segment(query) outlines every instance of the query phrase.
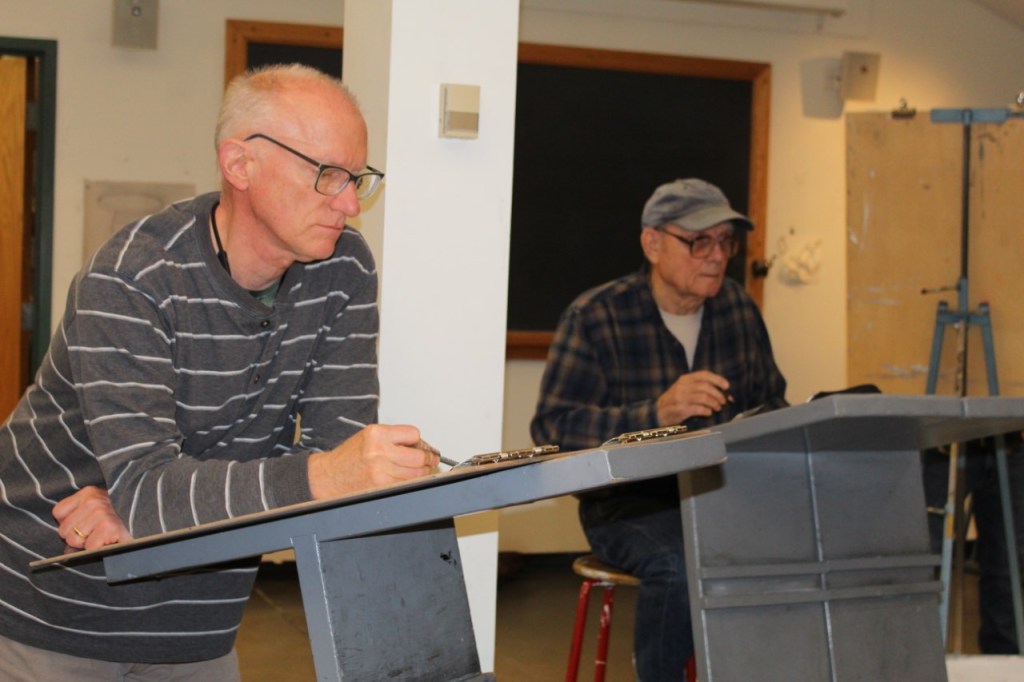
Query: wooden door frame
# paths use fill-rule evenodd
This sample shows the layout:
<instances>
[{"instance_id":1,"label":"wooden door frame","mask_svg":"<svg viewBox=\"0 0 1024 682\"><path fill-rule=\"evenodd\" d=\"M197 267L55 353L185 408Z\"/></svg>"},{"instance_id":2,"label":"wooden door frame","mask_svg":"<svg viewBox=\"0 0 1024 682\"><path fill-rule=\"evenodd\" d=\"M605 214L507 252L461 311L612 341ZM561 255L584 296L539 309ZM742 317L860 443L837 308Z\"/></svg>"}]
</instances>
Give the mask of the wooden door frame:
<instances>
[{"instance_id":1,"label":"wooden door frame","mask_svg":"<svg viewBox=\"0 0 1024 682\"><path fill-rule=\"evenodd\" d=\"M33 259L34 270L30 326L31 330L31 372L35 374L48 348L50 338L52 301L52 276L56 103L57 81L57 42L52 40L21 39L0 36L0 53L22 56L38 60L38 84L37 99L27 118L36 133L36 159L34 176L31 180L35 188L35 205Z\"/></svg>"}]
</instances>

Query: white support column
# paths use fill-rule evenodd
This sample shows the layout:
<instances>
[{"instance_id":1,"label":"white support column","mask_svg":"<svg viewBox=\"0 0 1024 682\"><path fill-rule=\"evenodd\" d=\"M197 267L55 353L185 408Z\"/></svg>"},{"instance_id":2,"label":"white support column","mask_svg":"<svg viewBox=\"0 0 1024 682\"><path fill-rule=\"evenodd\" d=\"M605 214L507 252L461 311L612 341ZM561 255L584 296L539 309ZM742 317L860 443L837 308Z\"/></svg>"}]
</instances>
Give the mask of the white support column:
<instances>
[{"instance_id":1,"label":"white support column","mask_svg":"<svg viewBox=\"0 0 1024 682\"><path fill-rule=\"evenodd\" d=\"M381 421L419 425L426 439L454 460L500 449L501 437L519 6L519 0L345 0L344 78L361 102L371 132L369 162L387 172L383 190L358 221L373 247L381 274L381 310L380 373L382 388ZM497 563L497 513L490 513L459 522L460 544L482 669L493 670ZM441 85L446 83L479 85L479 131L477 139L443 139L438 134Z\"/></svg>"}]
</instances>

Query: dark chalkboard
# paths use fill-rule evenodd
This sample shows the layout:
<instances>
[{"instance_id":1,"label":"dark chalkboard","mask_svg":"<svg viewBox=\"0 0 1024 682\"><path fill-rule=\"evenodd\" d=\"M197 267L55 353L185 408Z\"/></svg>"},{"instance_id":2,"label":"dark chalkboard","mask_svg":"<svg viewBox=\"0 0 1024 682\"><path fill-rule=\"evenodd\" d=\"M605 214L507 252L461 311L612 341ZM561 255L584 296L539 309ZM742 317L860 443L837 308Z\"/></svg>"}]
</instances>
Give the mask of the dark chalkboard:
<instances>
[{"instance_id":1,"label":"dark chalkboard","mask_svg":"<svg viewBox=\"0 0 1024 682\"><path fill-rule=\"evenodd\" d=\"M252 67L276 63L301 62L330 74L341 77L343 32L342 27L228 19L225 23L225 87L235 76Z\"/></svg>"},{"instance_id":2,"label":"dark chalkboard","mask_svg":"<svg viewBox=\"0 0 1024 682\"><path fill-rule=\"evenodd\" d=\"M342 75L342 50L338 48L310 46L284 45L271 43L251 42L247 44L247 68L284 63L300 63L314 68L340 79Z\"/></svg>"},{"instance_id":3,"label":"dark chalkboard","mask_svg":"<svg viewBox=\"0 0 1024 682\"><path fill-rule=\"evenodd\" d=\"M641 208L656 186L677 178L701 177L719 186L739 211L747 212L751 173L752 82L743 80L519 62L518 72L508 318L508 330L553 331L561 312L580 292L638 268L643 261L639 240ZM742 253L732 260L729 275L743 282L746 258Z\"/></svg>"}]
</instances>

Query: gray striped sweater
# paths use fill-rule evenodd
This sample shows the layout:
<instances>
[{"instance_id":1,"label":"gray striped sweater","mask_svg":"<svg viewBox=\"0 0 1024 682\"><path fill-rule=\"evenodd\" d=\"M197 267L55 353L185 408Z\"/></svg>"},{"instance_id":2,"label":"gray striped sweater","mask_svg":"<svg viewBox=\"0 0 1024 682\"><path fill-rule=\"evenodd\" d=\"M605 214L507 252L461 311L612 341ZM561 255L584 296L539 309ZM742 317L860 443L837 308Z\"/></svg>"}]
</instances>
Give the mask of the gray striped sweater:
<instances>
[{"instance_id":1,"label":"gray striped sweater","mask_svg":"<svg viewBox=\"0 0 1024 682\"><path fill-rule=\"evenodd\" d=\"M371 253L359 232L346 228L331 259L290 267L271 310L238 286L218 263L209 237L208 219L218 195L208 194L178 204L123 229L99 250L70 287L66 311L34 382L0 433L0 634L32 646L113 661L176 662L208 659L230 651L255 576L256 562L129 584L108 585L98 561L33 572L28 562L64 551L51 511L56 502L88 484L108 487L113 503L135 538L310 500L306 469L309 453L331 448L377 418L378 397L376 346L378 323L376 272Z\"/></svg>"}]
</instances>

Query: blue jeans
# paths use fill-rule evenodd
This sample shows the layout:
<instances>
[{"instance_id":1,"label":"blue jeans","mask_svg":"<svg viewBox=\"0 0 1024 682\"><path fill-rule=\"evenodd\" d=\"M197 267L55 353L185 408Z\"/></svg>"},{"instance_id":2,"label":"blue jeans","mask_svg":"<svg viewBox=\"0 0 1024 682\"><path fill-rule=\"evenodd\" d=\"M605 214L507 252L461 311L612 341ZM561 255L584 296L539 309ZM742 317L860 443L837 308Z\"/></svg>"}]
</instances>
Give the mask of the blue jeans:
<instances>
[{"instance_id":1,"label":"blue jeans","mask_svg":"<svg viewBox=\"0 0 1024 682\"><path fill-rule=\"evenodd\" d=\"M980 571L979 584L979 610L981 621L978 636L979 647L984 654L1018 654L1006 540L1003 521L994 446L990 439L967 443L963 475L965 488L972 496L972 506L977 533L976 555ZM1012 515L1020 565L1024 570L1024 458L1018 438L1011 438L1006 447ZM926 451L922 458L926 502L929 507L944 508L947 495L949 456L935 451ZM940 552L943 538L943 518L937 515L928 515L933 552Z\"/></svg>"},{"instance_id":2,"label":"blue jeans","mask_svg":"<svg viewBox=\"0 0 1024 682\"><path fill-rule=\"evenodd\" d=\"M634 650L638 680L642 682L675 682L684 679L685 664L694 651L692 628L683 545L680 503L612 495L605 498L581 500L579 509L582 526L594 553L603 561L631 573L642 581L638 593L634 634Z\"/></svg>"}]
</instances>

